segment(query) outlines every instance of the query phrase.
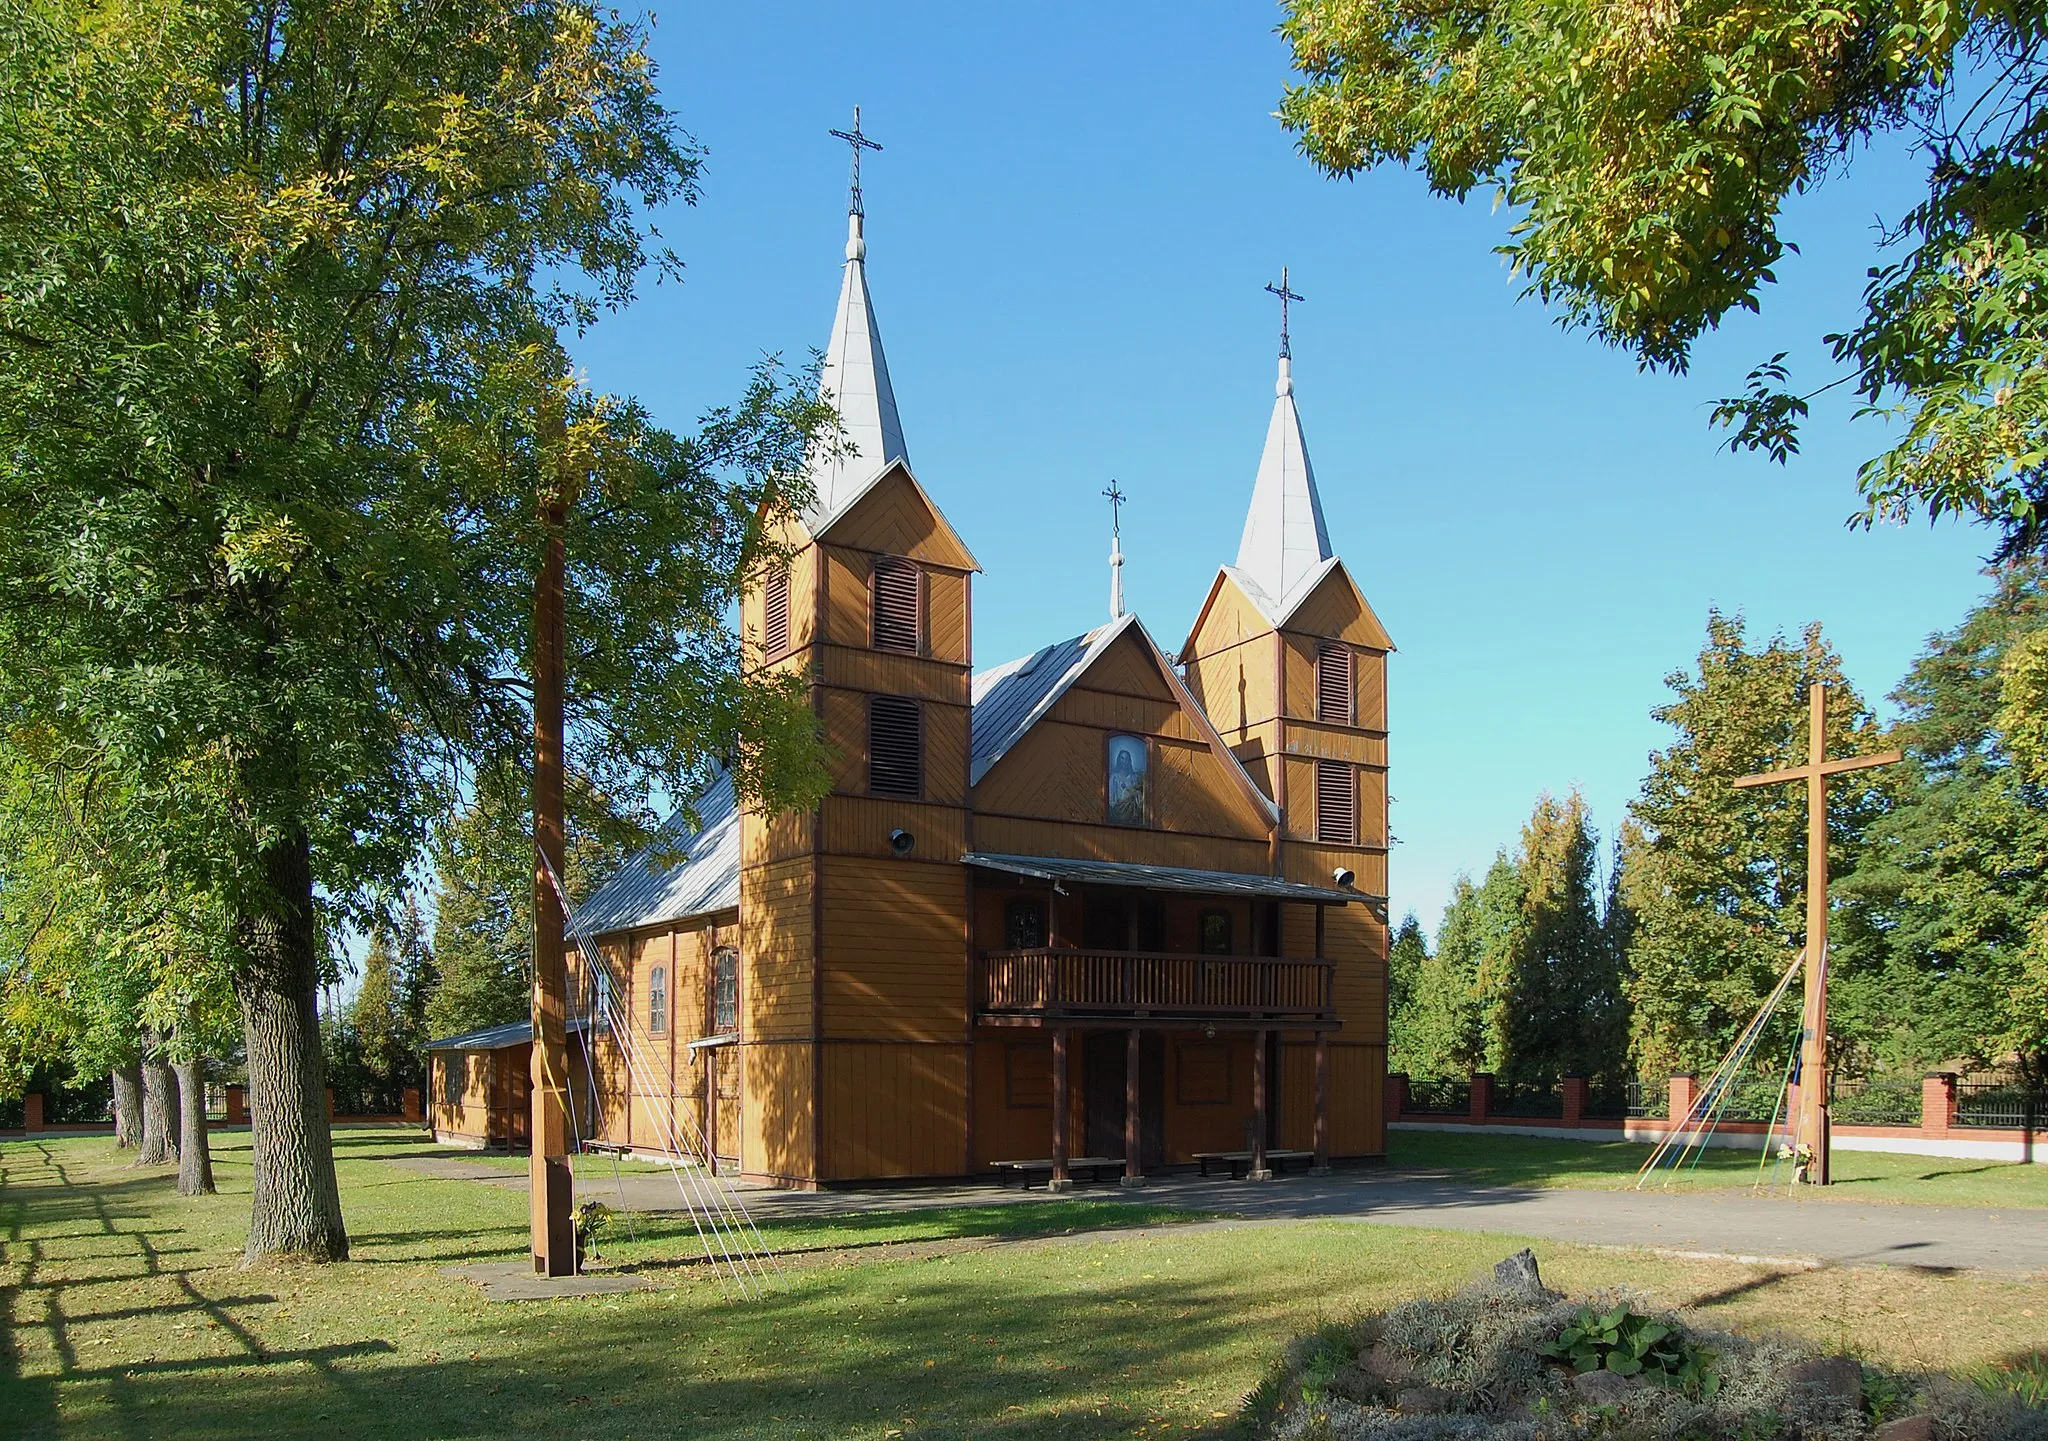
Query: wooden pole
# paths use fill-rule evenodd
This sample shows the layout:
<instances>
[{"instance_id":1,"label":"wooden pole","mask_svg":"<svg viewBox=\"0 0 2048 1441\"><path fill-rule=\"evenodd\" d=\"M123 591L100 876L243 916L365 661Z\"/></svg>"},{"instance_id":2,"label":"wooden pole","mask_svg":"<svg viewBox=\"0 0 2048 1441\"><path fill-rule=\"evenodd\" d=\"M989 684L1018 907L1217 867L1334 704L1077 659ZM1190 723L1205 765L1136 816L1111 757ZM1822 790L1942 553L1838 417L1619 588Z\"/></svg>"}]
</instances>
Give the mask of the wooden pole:
<instances>
[{"instance_id":1,"label":"wooden pole","mask_svg":"<svg viewBox=\"0 0 2048 1441\"><path fill-rule=\"evenodd\" d=\"M1319 1172L1329 1171L1328 1106L1328 1084L1329 1062L1328 1033L1320 1030L1315 1033L1314 1048L1314 1116L1313 1131L1314 1167Z\"/></svg>"},{"instance_id":2,"label":"wooden pole","mask_svg":"<svg viewBox=\"0 0 2048 1441\"><path fill-rule=\"evenodd\" d=\"M1138 1186L1144 1183L1141 1149L1141 1032L1133 1026L1127 1033L1126 1096L1125 1137L1126 1163L1123 1185Z\"/></svg>"},{"instance_id":3,"label":"wooden pole","mask_svg":"<svg viewBox=\"0 0 2048 1441\"><path fill-rule=\"evenodd\" d=\"M1262 1028L1254 1032L1255 1043L1253 1078L1254 1131L1247 1179L1258 1180L1272 1179L1267 1157L1268 1111L1268 1081L1267 1068L1268 1032Z\"/></svg>"},{"instance_id":4,"label":"wooden pole","mask_svg":"<svg viewBox=\"0 0 2048 1441\"><path fill-rule=\"evenodd\" d=\"M1808 1178L1812 1184L1829 1185L1831 1142L1827 1101L1827 1027L1826 978L1828 951L1828 886L1827 775L1821 764L1826 754L1826 686L1816 683L1810 687L1809 742L1809 773L1807 777L1807 845L1806 950L1803 978L1804 991L1799 1134L1814 1150Z\"/></svg>"},{"instance_id":5,"label":"wooden pole","mask_svg":"<svg viewBox=\"0 0 2048 1441\"><path fill-rule=\"evenodd\" d=\"M1053 1072L1052 1173L1047 1185L1050 1191L1059 1192L1070 1189L1071 1181L1068 1175L1069 1146L1068 1141L1069 1081L1069 1027L1059 1026L1053 1030Z\"/></svg>"},{"instance_id":6,"label":"wooden pole","mask_svg":"<svg viewBox=\"0 0 2048 1441\"><path fill-rule=\"evenodd\" d=\"M554 880L563 870L564 618L564 505L558 495L544 509L548 543L535 594L533 652L535 753L533 787L535 857L533 881L533 956L530 1161L531 1245L535 1273L553 1277L576 1273L571 1174L567 1158L568 1135L564 932L566 924Z\"/></svg>"}]
</instances>

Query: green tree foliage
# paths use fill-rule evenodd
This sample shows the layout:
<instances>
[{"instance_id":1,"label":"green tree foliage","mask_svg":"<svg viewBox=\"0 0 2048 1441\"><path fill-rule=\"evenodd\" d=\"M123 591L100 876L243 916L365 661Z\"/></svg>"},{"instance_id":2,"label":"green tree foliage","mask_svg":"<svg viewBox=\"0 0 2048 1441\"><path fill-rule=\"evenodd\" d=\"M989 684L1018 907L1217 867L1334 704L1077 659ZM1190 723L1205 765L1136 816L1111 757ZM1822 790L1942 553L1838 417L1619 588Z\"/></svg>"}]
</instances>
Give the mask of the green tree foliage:
<instances>
[{"instance_id":1,"label":"green tree foliage","mask_svg":"<svg viewBox=\"0 0 2048 1441\"><path fill-rule=\"evenodd\" d=\"M425 1092L426 999L438 977L418 905L409 896L391 925L379 925L372 931L365 953L360 984L345 1016L332 1018L327 1026L330 1073L338 1092L344 1088L333 1067L337 1057L360 1068L352 1082L362 1112L387 1114L400 1112L407 1089Z\"/></svg>"},{"instance_id":2,"label":"green tree foliage","mask_svg":"<svg viewBox=\"0 0 2048 1441\"><path fill-rule=\"evenodd\" d=\"M2048 563L2023 559L1993 570L1994 589L1954 630L1933 637L1893 696L1904 716L1893 738L1904 745L1910 768L1893 807L1870 825L1856 872L1836 890L1843 917L1832 986L1835 1021L1861 1042L1862 1064L1909 1073L1948 1062L1993 1064L2015 1055L2029 1073L2041 1075L2048 1044L2048 995L2041 987L2040 921L2048 914L2048 788L2027 777L2000 730L2001 683L2008 661L2026 641L2048 633Z\"/></svg>"},{"instance_id":3,"label":"green tree foliage","mask_svg":"<svg viewBox=\"0 0 2048 1441\"><path fill-rule=\"evenodd\" d=\"M1597 870L1598 844L1583 797L1575 790L1562 801L1543 795L1524 829L1516 865L1522 888L1521 914L1507 950L1503 983L1492 995L1492 1027L1498 1038L1496 1069L1505 1080L1530 1085L1548 1085L1564 1075L1611 1077L1618 1073L1626 1048L1626 1022L1620 983L1620 965L1603 922Z\"/></svg>"},{"instance_id":4,"label":"green tree foliage","mask_svg":"<svg viewBox=\"0 0 2048 1441\"><path fill-rule=\"evenodd\" d=\"M1389 1047L1388 1064L1392 1071L1415 1075L1434 1074L1418 1064L1416 1043L1410 1033L1423 976L1431 959L1427 940L1414 913L1410 911L1405 915L1390 944L1387 971L1387 994Z\"/></svg>"},{"instance_id":5,"label":"green tree foliage","mask_svg":"<svg viewBox=\"0 0 2048 1441\"><path fill-rule=\"evenodd\" d=\"M255 1115L252 1253L346 1254L324 1114L315 1011L323 917L391 893L470 775L526 748L530 596L548 502L566 502L571 752L629 815L656 789L690 795L713 763L730 762L743 792L806 805L822 786L814 727L796 679L746 673L727 616L745 576L767 558L764 526L828 412L771 366L689 440L661 431L637 406L580 390L556 333L628 301L647 266L672 275L675 259L649 247L648 214L693 197L697 154L660 102L637 27L580 0L429 5L214 0L173 8L131 0L0 0L0 452L0 715L47 726L63 767L119 779L180 884L216 900L229 934Z\"/></svg>"},{"instance_id":6,"label":"green tree foliage","mask_svg":"<svg viewBox=\"0 0 2048 1441\"><path fill-rule=\"evenodd\" d=\"M1713 612L1695 669L1666 677L1675 698L1652 713L1678 733L1671 747L1655 754L1625 838L1620 894L1633 926L1624 990L1631 1010L1631 1052L1640 1075L1710 1071L1797 953L1804 940L1806 812L1804 788L1795 783L1737 790L1736 778L1806 761L1809 686L1829 685L1828 745L1833 756L1881 750L1883 738L1814 624L1796 646L1775 635L1759 647L1748 643L1741 618ZM1879 770L1847 773L1830 781L1829 858L1831 880L1847 881L1861 865L1862 835L1883 810L1897 778ZM1779 1055L1797 1026L1793 1007L1778 1022Z\"/></svg>"},{"instance_id":7,"label":"green tree foliage","mask_svg":"<svg viewBox=\"0 0 2048 1441\"><path fill-rule=\"evenodd\" d=\"M1512 957L1525 891L1516 862L1502 850L1480 885L1459 876L1438 929L1435 950L1421 966L1402 1023L1411 1073L1421 1076L1454 1077L1498 1068L1502 1052L1497 1001L1513 965Z\"/></svg>"},{"instance_id":8,"label":"green tree foliage","mask_svg":"<svg viewBox=\"0 0 2048 1441\"><path fill-rule=\"evenodd\" d=\"M1780 225L1785 198L1822 184L1879 135L1898 132L1926 158L1926 195L1891 231L1885 263L1869 275L1861 318L1827 343L1871 409L1901 417L1892 446L1861 469L1868 518L1963 513L2004 527L2013 546L2038 544L2048 512L2048 236L2038 219L2048 201L2047 16L2033 5L1956 7L1930 0L1793 0L1619 9L1585 0L1487 0L1452 11L1416 0L1290 0L1283 28L1303 83L1288 90L1279 113L1315 164L1345 176L1385 161L1418 166L1438 194L1459 199L1489 188L1512 216L1504 250L1541 301L1652 367L1683 369L1694 341L1732 310L1754 310L1788 247ZM1751 394L1724 405L1720 418L1738 424L1737 442L1783 458L1793 451L1808 397L1788 392L1782 355L1753 374Z\"/></svg>"}]
</instances>

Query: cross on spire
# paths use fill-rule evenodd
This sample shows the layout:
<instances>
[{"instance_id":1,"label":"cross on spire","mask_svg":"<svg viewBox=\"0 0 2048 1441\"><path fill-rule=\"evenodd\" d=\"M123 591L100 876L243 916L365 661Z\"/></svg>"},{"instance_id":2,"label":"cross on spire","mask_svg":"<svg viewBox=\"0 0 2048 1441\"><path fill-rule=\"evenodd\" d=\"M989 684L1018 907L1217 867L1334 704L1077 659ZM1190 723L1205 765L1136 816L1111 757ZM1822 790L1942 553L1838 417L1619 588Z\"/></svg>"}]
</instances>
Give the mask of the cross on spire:
<instances>
[{"instance_id":1,"label":"cross on spire","mask_svg":"<svg viewBox=\"0 0 2048 1441\"><path fill-rule=\"evenodd\" d=\"M1282 279L1277 287L1269 283L1263 288L1281 300L1281 325L1280 358L1291 359L1289 327L1289 307L1291 302L1305 301L1305 297L1291 290L1289 283L1289 270L1283 264Z\"/></svg>"},{"instance_id":2,"label":"cross on spire","mask_svg":"<svg viewBox=\"0 0 2048 1441\"><path fill-rule=\"evenodd\" d=\"M861 181L861 156L863 150L881 151L883 147L865 136L861 128L860 107L856 104L851 131L832 129L828 134L847 142L851 150L851 177L850 214L864 217Z\"/></svg>"},{"instance_id":3,"label":"cross on spire","mask_svg":"<svg viewBox=\"0 0 2048 1441\"><path fill-rule=\"evenodd\" d=\"M1111 573L1110 607L1112 620L1120 619L1125 613L1122 574L1124 559L1120 545L1120 509L1126 498L1113 479L1101 493L1111 503L1113 527L1112 546L1109 558Z\"/></svg>"},{"instance_id":4,"label":"cross on spire","mask_svg":"<svg viewBox=\"0 0 2048 1441\"><path fill-rule=\"evenodd\" d=\"M1127 498L1120 490L1115 480L1112 480L1107 488L1099 493L1111 503L1113 522L1113 536L1120 537L1120 508Z\"/></svg>"}]
</instances>

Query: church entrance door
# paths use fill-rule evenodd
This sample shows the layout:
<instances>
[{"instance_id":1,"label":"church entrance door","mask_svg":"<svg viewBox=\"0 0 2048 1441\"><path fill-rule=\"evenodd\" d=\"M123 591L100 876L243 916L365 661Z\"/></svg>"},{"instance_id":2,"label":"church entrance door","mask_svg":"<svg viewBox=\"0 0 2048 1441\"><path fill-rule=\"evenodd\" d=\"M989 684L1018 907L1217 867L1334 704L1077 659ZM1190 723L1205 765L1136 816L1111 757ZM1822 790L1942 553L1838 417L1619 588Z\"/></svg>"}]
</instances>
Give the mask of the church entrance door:
<instances>
[{"instance_id":1,"label":"church entrance door","mask_svg":"<svg viewBox=\"0 0 2048 1441\"><path fill-rule=\"evenodd\" d=\"M1085 1155L1120 1159L1125 1153L1128 1032L1118 1030L1086 1033L1084 1043ZM1148 1170L1164 1163L1164 1036L1154 1032L1141 1035L1140 1058L1140 1162Z\"/></svg>"}]
</instances>

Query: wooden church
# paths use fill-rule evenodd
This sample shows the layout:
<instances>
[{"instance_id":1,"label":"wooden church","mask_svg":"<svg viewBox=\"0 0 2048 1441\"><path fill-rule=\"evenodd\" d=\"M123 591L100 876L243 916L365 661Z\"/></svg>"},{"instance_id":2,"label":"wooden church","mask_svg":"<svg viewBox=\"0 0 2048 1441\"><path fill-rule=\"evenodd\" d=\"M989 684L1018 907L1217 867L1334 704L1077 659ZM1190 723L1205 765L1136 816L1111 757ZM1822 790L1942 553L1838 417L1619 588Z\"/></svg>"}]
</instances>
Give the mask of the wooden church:
<instances>
[{"instance_id":1,"label":"wooden church","mask_svg":"<svg viewBox=\"0 0 2048 1441\"><path fill-rule=\"evenodd\" d=\"M570 1057L576 1130L640 1152L710 1149L720 1170L783 1186L1037 1171L1059 1189L1079 1170L1124 1174L1201 1163L1252 1176L1384 1151L1388 636L1329 540L1296 408L1284 333L1276 399L1235 563L1220 566L1186 642L1170 655L1113 591L1108 624L979 671L971 648L974 553L912 471L870 298L857 190L824 377L852 446L814 464L815 501L790 530L793 560L745 597L740 624L758 664L804 677L834 764L832 793L812 813L760 813L718 781L695 803L695 830L676 828L588 898L573 922L607 958L617 1021L583 1031ZM448 1138L512 1133L525 1035L436 1042L435 1128Z\"/></svg>"}]
</instances>

